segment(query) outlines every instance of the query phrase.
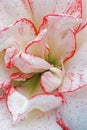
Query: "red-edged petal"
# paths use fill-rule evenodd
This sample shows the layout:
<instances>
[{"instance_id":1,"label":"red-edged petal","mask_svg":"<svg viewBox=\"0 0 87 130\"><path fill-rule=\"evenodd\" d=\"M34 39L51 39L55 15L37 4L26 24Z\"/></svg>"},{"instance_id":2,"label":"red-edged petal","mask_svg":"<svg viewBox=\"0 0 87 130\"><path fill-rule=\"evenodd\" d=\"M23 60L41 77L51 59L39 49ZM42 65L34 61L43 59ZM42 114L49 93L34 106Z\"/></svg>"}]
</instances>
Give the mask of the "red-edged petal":
<instances>
[{"instance_id":1,"label":"red-edged petal","mask_svg":"<svg viewBox=\"0 0 87 130\"><path fill-rule=\"evenodd\" d=\"M47 43L47 30L45 29L41 31L41 32L34 40L27 44L26 49L25 47L25 52L29 52L27 53L32 54L34 55L42 58L46 58L49 52L49 47Z\"/></svg>"},{"instance_id":2,"label":"red-edged petal","mask_svg":"<svg viewBox=\"0 0 87 130\"><path fill-rule=\"evenodd\" d=\"M10 68L12 66L12 62L13 58L16 53L17 49L13 47L9 48L6 49L5 57L4 58L6 67Z\"/></svg>"},{"instance_id":3,"label":"red-edged petal","mask_svg":"<svg viewBox=\"0 0 87 130\"><path fill-rule=\"evenodd\" d=\"M13 23L17 20L23 18L27 18L31 20L32 20L32 17L30 9L27 1L25 0L14 0L10 1L8 0L4 1L6 0L1 0L0 3L0 29L4 29L3 28L8 26Z\"/></svg>"},{"instance_id":4,"label":"red-edged petal","mask_svg":"<svg viewBox=\"0 0 87 130\"><path fill-rule=\"evenodd\" d=\"M62 71L56 68L52 68L50 69L51 70L42 74L42 76L41 76L41 86L43 90L46 92L52 92L53 90L57 89L60 85L62 81ZM51 72L50 72L51 71Z\"/></svg>"},{"instance_id":5,"label":"red-edged petal","mask_svg":"<svg viewBox=\"0 0 87 130\"><path fill-rule=\"evenodd\" d=\"M20 53L14 57L13 62L14 66L18 67L22 72L27 73L31 73L42 72L49 69L49 68L53 66L51 65L43 59L29 54L24 53Z\"/></svg>"},{"instance_id":6,"label":"red-edged petal","mask_svg":"<svg viewBox=\"0 0 87 130\"><path fill-rule=\"evenodd\" d=\"M78 20L75 20L73 17L64 15L49 15L45 17L42 26L41 24L41 29L43 28L47 28L47 33L48 43L50 50L49 59L47 60L51 61L55 60L55 62L58 62L58 59L59 61L62 56L63 60L63 61L71 57L74 53L76 48L75 41L75 33L71 30L75 29L76 31L79 25ZM72 28L74 29L71 29ZM68 47L65 47L66 46Z\"/></svg>"},{"instance_id":7,"label":"red-edged petal","mask_svg":"<svg viewBox=\"0 0 87 130\"><path fill-rule=\"evenodd\" d=\"M15 91L15 89L14 88L10 88L7 98L7 106L9 110L13 116L13 120L16 120L18 117L19 116L25 112L26 107L28 103L28 99L19 93L20 92Z\"/></svg>"},{"instance_id":8,"label":"red-edged petal","mask_svg":"<svg viewBox=\"0 0 87 130\"><path fill-rule=\"evenodd\" d=\"M39 24L40 26L42 20L45 15L52 14L58 14L60 13L69 14L77 18L80 18L82 14L82 4L81 0L62 0L64 1L60 0L49 0L51 1L47 0L42 0L38 1L34 0L29 0L29 2L30 6L34 21L37 27L39 27ZM38 7L39 5L39 9Z\"/></svg>"},{"instance_id":9,"label":"red-edged petal","mask_svg":"<svg viewBox=\"0 0 87 130\"><path fill-rule=\"evenodd\" d=\"M75 55L68 61L64 64L65 68L65 70L66 74L63 82L62 85L59 90L60 91L64 92L65 90L65 92L69 91L73 91L74 90L82 87L87 84L87 68L86 70L87 66L87 37L86 39L87 31L87 25L85 28L78 33L77 38L77 49Z\"/></svg>"},{"instance_id":10,"label":"red-edged petal","mask_svg":"<svg viewBox=\"0 0 87 130\"><path fill-rule=\"evenodd\" d=\"M21 80L24 81L28 78L32 77L34 75L32 74L24 74L22 73L15 67L10 68L10 69L5 66L4 59L5 52L1 51L3 52L0 52L0 88L7 87L10 83L10 82L14 80L21 81Z\"/></svg>"},{"instance_id":11,"label":"red-edged petal","mask_svg":"<svg viewBox=\"0 0 87 130\"><path fill-rule=\"evenodd\" d=\"M14 121L18 119L19 117L19 119L24 116L25 118L26 113L27 113L33 110L34 109L40 109L40 110L45 112L53 109L59 106L59 104L60 106L62 102L62 98L60 96L48 95L39 95L35 96L32 98L28 100L28 99L18 92L13 88L10 88L7 98L7 105L8 109L11 113L13 115L13 119Z\"/></svg>"},{"instance_id":12,"label":"red-edged petal","mask_svg":"<svg viewBox=\"0 0 87 130\"><path fill-rule=\"evenodd\" d=\"M64 121L65 127L66 125L69 129L70 130L86 130L87 126L87 85L75 91L71 92L63 93L63 96L65 100L64 104L58 108L57 117L57 123L58 121L58 124L61 119Z\"/></svg>"},{"instance_id":13,"label":"red-edged petal","mask_svg":"<svg viewBox=\"0 0 87 130\"><path fill-rule=\"evenodd\" d=\"M0 103L0 122L1 124L0 129L3 130L47 130L45 129L50 130L63 130L56 122L56 112L55 110L44 113L38 110L33 111L29 113L29 116L25 119L24 119L18 123L14 125L12 118L12 117L9 113L6 107L6 105L5 100L1 100Z\"/></svg>"},{"instance_id":14,"label":"red-edged petal","mask_svg":"<svg viewBox=\"0 0 87 130\"><path fill-rule=\"evenodd\" d=\"M9 85L11 78L10 80L10 76L12 75L12 73L19 71L15 68L14 70L14 68L9 70L8 67L7 69L4 63L4 52L0 52L0 88L7 86L8 86L8 83Z\"/></svg>"},{"instance_id":15,"label":"red-edged petal","mask_svg":"<svg viewBox=\"0 0 87 130\"><path fill-rule=\"evenodd\" d=\"M34 25L27 19L24 18L18 21L16 21L16 23L10 26L9 27L4 29L0 31L0 51L2 51L2 50L7 48L10 47L14 46L15 47L19 50L17 51L24 51L25 49L26 44L35 38L36 32Z\"/></svg>"}]
</instances>

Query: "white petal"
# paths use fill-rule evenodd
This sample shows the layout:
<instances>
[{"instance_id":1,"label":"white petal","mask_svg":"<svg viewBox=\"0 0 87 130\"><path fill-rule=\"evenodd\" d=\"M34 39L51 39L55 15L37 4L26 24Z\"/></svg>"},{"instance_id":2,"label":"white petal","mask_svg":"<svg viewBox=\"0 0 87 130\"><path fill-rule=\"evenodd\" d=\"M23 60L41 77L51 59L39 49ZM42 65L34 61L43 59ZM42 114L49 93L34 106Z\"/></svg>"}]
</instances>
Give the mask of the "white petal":
<instances>
[{"instance_id":1,"label":"white petal","mask_svg":"<svg viewBox=\"0 0 87 130\"><path fill-rule=\"evenodd\" d=\"M0 31L0 51L9 47L15 46L13 47L15 47L19 50L24 51L25 49L26 44L32 40L34 37L35 39L36 31L33 24L27 19L24 18L20 20L15 22L15 23L7 28L4 29Z\"/></svg>"},{"instance_id":2,"label":"white petal","mask_svg":"<svg viewBox=\"0 0 87 130\"><path fill-rule=\"evenodd\" d=\"M29 52L27 53L32 54L34 55L42 58L46 58L49 53L49 47L47 43L47 30L45 29L43 30L39 33L39 34L34 40L30 42L26 45L25 52Z\"/></svg>"},{"instance_id":3,"label":"white petal","mask_svg":"<svg viewBox=\"0 0 87 130\"><path fill-rule=\"evenodd\" d=\"M23 0L10 0L12 1L6 0L1 0L0 3L0 30L3 29L3 28L8 26L13 23L17 20L23 18L30 18L28 19L32 20L31 12L27 1Z\"/></svg>"},{"instance_id":4,"label":"white petal","mask_svg":"<svg viewBox=\"0 0 87 130\"><path fill-rule=\"evenodd\" d=\"M72 16L60 15L49 15L45 17L43 21L43 25L42 23L41 29L43 28L47 28L47 33L48 43L50 50L50 52L48 60L52 62L53 61L58 62L56 63L57 65L59 61L62 56L63 60L65 60L71 57L74 53L76 48L75 41L75 33L73 33L73 31L69 28L76 28L74 29L78 28L78 21L71 17ZM68 47L65 47L66 46Z\"/></svg>"},{"instance_id":5,"label":"white petal","mask_svg":"<svg viewBox=\"0 0 87 130\"><path fill-rule=\"evenodd\" d=\"M52 92L53 90L57 89L60 85L62 81L62 71L56 68L52 68L50 69L51 70L42 74L42 76L41 76L41 86L43 90L46 92ZM51 71L51 72L50 72Z\"/></svg>"},{"instance_id":6,"label":"white petal","mask_svg":"<svg viewBox=\"0 0 87 130\"><path fill-rule=\"evenodd\" d=\"M62 119L67 127L71 130L83 130L81 129L86 130L87 128L87 86L84 86L84 87L75 91L66 93L63 93L63 96L65 100L64 104L58 108L57 117L59 121L60 121L62 117Z\"/></svg>"},{"instance_id":7,"label":"white petal","mask_svg":"<svg viewBox=\"0 0 87 130\"><path fill-rule=\"evenodd\" d=\"M50 95L43 95L39 94L36 96L35 96L28 100L27 98L18 92L13 88L10 88L8 93L7 100L7 105L8 109L11 113L13 115L13 119L15 122L18 118L18 120L24 117L25 117L25 115L29 112L34 109L39 109L44 112L51 110L59 106L59 104L60 106L62 102L62 98L60 96Z\"/></svg>"},{"instance_id":8,"label":"white petal","mask_svg":"<svg viewBox=\"0 0 87 130\"><path fill-rule=\"evenodd\" d=\"M51 111L44 113L40 112L42 111L35 111L37 110L33 111L29 114L29 117L25 120L21 122L14 127L13 126L11 130L26 130L24 129L29 130L63 130L56 122L56 111L54 110L55 111Z\"/></svg>"},{"instance_id":9,"label":"white petal","mask_svg":"<svg viewBox=\"0 0 87 130\"><path fill-rule=\"evenodd\" d=\"M12 65L12 60L14 56L15 55L17 50L16 49L15 47L10 47L12 48L7 48L6 50L5 57L4 58L6 67L10 68Z\"/></svg>"},{"instance_id":10,"label":"white petal","mask_svg":"<svg viewBox=\"0 0 87 130\"><path fill-rule=\"evenodd\" d=\"M48 95L40 94L42 95L37 94L39 95L32 97L34 98L31 98L29 102L26 111L27 109L27 112L32 110L35 109L39 109L44 112L49 111L61 105L62 103L62 98L59 96L52 95Z\"/></svg>"},{"instance_id":11,"label":"white petal","mask_svg":"<svg viewBox=\"0 0 87 130\"><path fill-rule=\"evenodd\" d=\"M49 4L49 0L42 0L38 1L34 0L30 0L30 4L31 10L36 26L39 27L39 24L40 26L42 20L45 15L52 14L56 14L63 13L73 15L75 17L81 17L81 1L79 0L62 0L64 1L60 0L50 0L50 2ZM39 5L39 9L38 7Z\"/></svg>"},{"instance_id":12,"label":"white petal","mask_svg":"<svg viewBox=\"0 0 87 130\"><path fill-rule=\"evenodd\" d=\"M77 38L77 50L75 54L69 61L65 63L65 68L66 74L62 85L59 90L60 91L64 92L65 91L72 91L81 87L82 87L87 84L87 68L86 70L87 66L87 37L86 39L87 35L87 25L85 28L78 33Z\"/></svg>"},{"instance_id":13,"label":"white petal","mask_svg":"<svg viewBox=\"0 0 87 130\"><path fill-rule=\"evenodd\" d=\"M9 110L9 113L10 111L13 116L13 120L17 120L18 116L19 116L25 112L26 107L28 104L28 99L19 93L20 92L15 91L15 89L14 88L10 88L7 98L7 106Z\"/></svg>"},{"instance_id":14,"label":"white petal","mask_svg":"<svg viewBox=\"0 0 87 130\"><path fill-rule=\"evenodd\" d=\"M6 107L6 102L4 100L0 100L0 122L1 124L0 129L3 130L9 130L7 129L12 130L47 130L45 129L50 130L63 130L56 122L56 112L55 110L45 113L44 113L40 111L35 111L37 110L30 112L32 113L29 113L28 117L20 122L17 123L19 124L13 125L13 122L11 116L8 111Z\"/></svg>"},{"instance_id":15,"label":"white petal","mask_svg":"<svg viewBox=\"0 0 87 130\"><path fill-rule=\"evenodd\" d=\"M87 0L82 0L82 18L86 20L87 20L87 12L86 14L87 10L87 7L86 6Z\"/></svg>"},{"instance_id":16,"label":"white petal","mask_svg":"<svg viewBox=\"0 0 87 130\"><path fill-rule=\"evenodd\" d=\"M41 58L37 57L34 56L29 54L23 53L19 53L19 54L15 56L13 60L13 64L21 70L22 72L27 73L31 73L42 72L49 69L51 66L48 62Z\"/></svg>"},{"instance_id":17,"label":"white petal","mask_svg":"<svg viewBox=\"0 0 87 130\"><path fill-rule=\"evenodd\" d=\"M3 87L7 86L10 82L11 81L10 77L12 74L17 72L18 70L16 68L14 69L15 68L11 69L6 68L4 61L4 52L0 52L0 88Z\"/></svg>"}]
</instances>

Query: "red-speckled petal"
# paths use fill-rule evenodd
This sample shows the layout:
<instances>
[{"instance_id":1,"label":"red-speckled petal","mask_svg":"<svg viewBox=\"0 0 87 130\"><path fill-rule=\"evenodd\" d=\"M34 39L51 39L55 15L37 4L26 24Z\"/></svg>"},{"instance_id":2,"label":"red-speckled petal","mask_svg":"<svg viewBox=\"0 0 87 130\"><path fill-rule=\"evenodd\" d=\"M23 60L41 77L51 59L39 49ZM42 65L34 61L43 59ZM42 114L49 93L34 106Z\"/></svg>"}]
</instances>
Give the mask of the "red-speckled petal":
<instances>
[{"instance_id":1,"label":"red-speckled petal","mask_svg":"<svg viewBox=\"0 0 87 130\"><path fill-rule=\"evenodd\" d=\"M10 25L11 24L12 24L17 20L23 18L27 18L31 20L32 20L32 17L28 2L26 1L28 0L10 0L12 1L6 0L1 0L0 3L0 30Z\"/></svg>"},{"instance_id":2,"label":"red-speckled petal","mask_svg":"<svg viewBox=\"0 0 87 130\"><path fill-rule=\"evenodd\" d=\"M57 14L62 13L71 15L77 18L80 18L82 14L82 1L80 0L42 0L38 1L34 0L29 0L29 2L30 6L34 21L37 27L39 27L39 24L40 26L42 20L45 15L52 14Z\"/></svg>"},{"instance_id":3,"label":"red-speckled petal","mask_svg":"<svg viewBox=\"0 0 87 130\"><path fill-rule=\"evenodd\" d=\"M14 66L18 67L22 72L27 73L31 73L42 72L51 68L53 66L51 65L46 61L44 59L28 54L24 53L20 53L14 57L13 62Z\"/></svg>"},{"instance_id":4,"label":"red-speckled petal","mask_svg":"<svg viewBox=\"0 0 87 130\"><path fill-rule=\"evenodd\" d=\"M20 20L15 22L14 24L0 31L0 51L9 47L13 47L13 46L17 48L19 52L20 51L24 51L26 44L35 38L36 32L36 31L33 24L27 19L24 18Z\"/></svg>"},{"instance_id":5,"label":"red-speckled petal","mask_svg":"<svg viewBox=\"0 0 87 130\"><path fill-rule=\"evenodd\" d=\"M77 36L77 49L75 55L68 61L64 64L65 68L65 70L66 74L62 85L59 90L59 91L63 92L66 91L64 92L70 91L74 91L74 90L82 87L87 84L87 26L79 32Z\"/></svg>"},{"instance_id":6,"label":"red-speckled petal","mask_svg":"<svg viewBox=\"0 0 87 130\"><path fill-rule=\"evenodd\" d=\"M65 124L65 126L66 126L70 129L65 129L68 130L83 130L81 129L86 130L87 128L87 85L75 91L66 93L63 93L63 96L65 100L64 104L58 108L57 117L57 121L60 125L61 122L61 126Z\"/></svg>"}]
</instances>

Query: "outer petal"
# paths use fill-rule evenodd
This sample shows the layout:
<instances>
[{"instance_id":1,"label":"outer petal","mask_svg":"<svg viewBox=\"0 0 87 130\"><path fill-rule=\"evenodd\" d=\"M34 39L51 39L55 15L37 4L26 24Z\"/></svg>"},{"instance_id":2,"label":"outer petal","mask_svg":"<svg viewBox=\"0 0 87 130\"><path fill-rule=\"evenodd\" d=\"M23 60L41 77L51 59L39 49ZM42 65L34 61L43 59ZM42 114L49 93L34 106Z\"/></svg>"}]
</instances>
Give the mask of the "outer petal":
<instances>
[{"instance_id":1,"label":"outer petal","mask_svg":"<svg viewBox=\"0 0 87 130\"><path fill-rule=\"evenodd\" d=\"M56 14L63 13L72 15L76 17L81 17L81 12L82 14L81 9L81 4L82 6L81 0L49 0L51 1L47 0L42 0L38 1L34 0L29 0L29 5L30 3L31 10L33 17L35 23L37 27L40 25L42 20L45 15L52 14ZM38 7L39 5L39 9Z\"/></svg>"},{"instance_id":2,"label":"outer petal","mask_svg":"<svg viewBox=\"0 0 87 130\"><path fill-rule=\"evenodd\" d=\"M62 102L62 98L60 96L48 95L39 95L32 97L34 98L29 99L29 100L14 89L12 88L10 88L10 90L8 94L7 101L7 105L9 110L13 116L13 120L16 121L17 119L21 119L21 115L23 119L23 115L25 118L26 113L27 113L34 109L39 109L45 112L53 109L59 106Z\"/></svg>"},{"instance_id":3,"label":"outer petal","mask_svg":"<svg viewBox=\"0 0 87 130\"><path fill-rule=\"evenodd\" d=\"M67 62L66 61L65 68L66 74L62 85L59 90L60 91L64 92L65 91L72 91L81 87L82 87L87 84L87 68L86 70L87 66L87 37L86 39L87 31L87 25L85 28L78 33L77 38L77 50L74 56Z\"/></svg>"},{"instance_id":4,"label":"outer petal","mask_svg":"<svg viewBox=\"0 0 87 130\"><path fill-rule=\"evenodd\" d=\"M87 128L87 86L84 86L84 87L80 89L73 92L63 93L63 94L65 101L63 105L58 108L57 117L57 121L60 125L60 120L62 125L62 123L65 124L69 129L70 130L83 130L81 129L86 130Z\"/></svg>"},{"instance_id":5,"label":"outer petal","mask_svg":"<svg viewBox=\"0 0 87 130\"><path fill-rule=\"evenodd\" d=\"M13 47L15 47L19 50L24 51L26 44L34 38L35 38L36 31L33 24L27 19L23 18L25 19L22 19L18 21L16 21L16 23L12 25L7 28L6 28L1 31L0 32L0 51L9 47L15 46Z\"/></svg>"},{"instance_id":6,"label":"outer petal","mask_svg":"<svg viewBox=\"0 0 87 130\"><path fill-rule=\"evenodd\" d=\"M3 29L3 28L8 26L13 23L17 20L23 18L29 18L31 21L32 19L31 13L27 0L10 0L12 1L6 0L1 0L0 3L0 30Z\"/></svg>"},{"instance_id":7,"label":"outer petal","mask_svg":"<svg viewBox=\"0 0 87 130\"><path fill-rule=\"evenodd\" d=\"M63 61L71 57L74 53L76 48L75 41L75 36L74 32L69 28L75 28L77 31L78 25L79 27L78 21L71 17L72 16L60 15L49 15L45 17L42 26L41 24L41 29L43 28L47 28L47 32L48 32L47 36L48 40L48 44L50 49L50 53L48 59L48 61L52 62L52 61L56 62L57 65L58 63L58 59L59 61L62 56L63 60ZM66 46L68 47L65 47Z\"/></svg>"},{"instance_id":8,"label":"outer petal","mask_svg":"<svg viewBox=\"0 0 87 130\"><path fill-rule=\"evenodd\" d=\"M0 102L0 125L1 123L0 129L3 130L8 130L6 129L13 130L47 130L45 129L50 130L62 130L62 129L58 124L57 126L56 119L56 112L55 110L53 111L48 112L44 113L40 111L36 111L36 110L28 114L30 115L24 120L23 120L17 124L15 125L13 125L13 122L11 116L8 111L6 107L5 101L3 100L1 101Z\"/></svg>"},{"instance_id":9,"label":"outer petal","mask_svg":"<svg viewBox=\"0 0 87 130\"><path fill-rule=\"evenodd\" d=\"M13 62L14 66L18 67L22 72L27 73L31 73L42 72L49 69L49 68L53 66L51 65L43 59L38 57L36 57L32 55L24 53L20 53L14 57Z\"/></svg>"}]
</instances>

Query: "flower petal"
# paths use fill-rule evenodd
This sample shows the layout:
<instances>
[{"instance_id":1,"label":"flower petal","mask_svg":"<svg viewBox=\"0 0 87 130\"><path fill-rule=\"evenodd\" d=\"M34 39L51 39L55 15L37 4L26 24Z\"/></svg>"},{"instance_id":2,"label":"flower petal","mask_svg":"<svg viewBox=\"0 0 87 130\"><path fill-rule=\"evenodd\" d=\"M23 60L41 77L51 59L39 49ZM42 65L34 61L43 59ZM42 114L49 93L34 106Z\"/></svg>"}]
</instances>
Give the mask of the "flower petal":
<instances>
[{"instance_id":1,"label":"flower petal","mask_svg":"<svg viewBox=\"0 0 87 130\"><path fill-rule=\"evenodd\" d=\"M13 116L13 120L15 120L19 117L18 116L24 113L27 105L28 105L28 99L16 91L15 90L14 88L10 88L7 98L7 106L9 111ZM21 107L20 108L20 106L21 106Z\"/></svg>"},{"instance_id":2,"label":"flower petal","mask_svg":"<svg viewBox=\"0 0 87 130\"><path fill-rule=\"evenodd\" d=\"M4 29L0 31L0 51L2 51L2 50L7 48L10 47L14 46L15 47L19 50L24 51L26 44L34 38L35 38L36 32L36 31L33 24L27 19L24 18L18 21L16 21L16 23L12 25L7 28Z\"/></svg>"},{"instance_id":3,"label":"flower petal","mask_svg":"<svg viewBox=\"0 0 87 130\"><path fill-rule=\"evenodd\" d=\"M82 88L77 90L73 92L63 93L63 96L65 100L64 104L58 108L57 117L57 121L59 122L61 118L62 118L66 126L71 130L82 130L82 129L86 130L87 128L87 86L83 87Z\"/></svg>"},{"instance_id":4,"label":"flower petal","mask_svg":"<svg viewBox=\"0 0 87 130\"><path fill-rule=\"evenodd\" d=\"M82 13L82 18L85 20L87 20L87 12L86 14L87 10L86 5L87 1L86 0L82 0L82 10L83 8Z\"/></svg>"},{"instance_id":5,"label":"flower petal","mask_svg":"<svg viewBox=\"0 0 87 130\"><path fill-rule=\"evenodd\" d=\"M36 37L37 38L27 44L26 49L25 47L25 52L29 52L27 53L32 54L34 55L45 59L47 56L49 52L49 47L46 40L47 40L47 30L46 29L42 30L40 34Z\"/></svg>"},{"instance_id":6,"label":"flower petal","mask_svg":"<svg viewBox=\"0 0 87 130\"><path fill-rule=\"evenodd\" d=\"M23 119L23 115L25 118L26 113L27 113L33 110L34 109L40 109L40 110L45 112L53 109L59 106L59 104L60 106L62 102L62 98L60 96L48 95L39 95L35 96L28 100L27 98L18 92L13 88L10 88L9 91L7 98L7 105L8 109L11 113L13 116L13 120L16 121L17 119L21 119L21 115Z\"/></svg>"},{"instance_id":7,"label":"flower petal","mask_svg":"<svg viewBox=\"0 0 87 130\"><path fill-rule=\"evenodd\" d=\"M3 130L8 130L6 129L13 130L47 130L45 129L50 130L62 130L62 129L56 122L56 112L55 110L44 113L40 111L35 110L29 113L29 116L25 119L14 125L10 114L9 113L6 107L6 105L5 100L0 100L0 125L1 123L0 129Z\"/></svg>"},{"instance_id":8,"label":"flower petal","mask_svg":"<svg viewBox=\"0 0 87 130\"><path fill-rule=\"evenodd\" d=\"M49 53L48 61L52 62L52 61L56 62L57 65L61 57L63 58L63 61L71 57L74 53L76 48L75 41L75 33L71 30L76 29L76 31L79 25L79 21L74 19L73 17L64 15L49 15L45 17L42 26L41 24L41 29L43 28L47 28L47 31L48 35L47 33L48 37L47 35L48 40L48 44L50 49L50 55ZM71 29L72 28L74 29ZM68 47L65 47L66 46Z\"/></svg>"},{"instance_id":9,"label":"flower petal","mask_svg":"<svg viewBox=\"0 0 87 130\"><path fill-rule=\"evenodd\" d=\"M1 0L0 3L0 30L8 26L13 23L17 20L23 18L27 18L31 20L32 20L32 17L30 9L27 1L23 0L16 0L8 1L10 0L4 1L6 0Z\"/></svg>"},{"instance_id":10,"label":"flower petal","mask_svg":"<svg viewBox=\"0 0 87 130\"><path fill-rule=\"evenodd\" d=\"M14 57L13 62L14 66L18 67L22 72L27 73L31 73L42 72L49 69L51 67L52 67L50 64L43 59L38 57L36 57L32 55L24 53L20 53Z\"/></svg>"},{"instance_id":11,"label":"flower petal","mask_svg":"<svg viewBox=\"0 0 87 130\"><path fill-rule=\"evenodd\" d=\"M25 120L16 125L15 128L15 129L13 129L14 127L12 127L12 129L13 130L26 130L24 129L29 130L64 130L56 123L55 119L56 121L56 111L55 110L44 113L40 111L36 110L34 112L33 110L30 114L29 112L29 117Z\"/></svg>"},{"instance_id":12,"label":"flower petal","mask_svg":"<svg viewBox=\"0 0 87 130\"><path fill-rule=\"evenodd\" d=\"M59 90L59 91L63 92L72 91L76 89L80 88L87 84L87 60L86 61L87 57L87 37L86 39L87 31L87 25L85 28L78 33L77 38L77 50L75 54L70 60L66 62L64 66L65 66L65 68L66 74L62 85Z\"/></svg>"},{"instance_id":13,"label":"flower petal","mask_svg":"<svg viewBox=\"0 0 87 130\"><path fill-rule=\"evenodd\" d=\"M12 48L7 48L6 51L5 57L4 58L6 66L6 67L10 68L12 65L12 60L14 56L15 55L17 50L16 49L15 47L10 47Z\"/></svg>"},{"instance_id":14,"label":"flower petal","mask_svg":"<svg viewBox=\"0 0 87 130\"><path fill-rule=\"evenodd\" d=\"M15 67L15 70L14 68L9 70L8 67L7 69L4 63L4 52L0 52L0 88L7 86L9 84L11 79L10 80L10 76L14 73L18 71Z\"/></svg>"},{"instance_id":15,"label":"flower petal","mask_svg":"<svg viewBox=\"0 0 87 130\"><path fill-rule=\"evenodd\" d=\"M56 14L63 13L72 15L77 18L78 16L78 18L81 17L82 13L81 15L82 11L81 13L82 9L81 11L82 7L81 7L82 5L81 0L62 0L64 1L60 0L49 0L51 1L47 0L42 0L38 1L34 0L29 0L29 5L30 3L31 11L36 25L38 28L41 23L44 16L50 14ZM38 7L39 5L39 9Z\"/></svg>"},{"instance_id":16,"label":"flower petal","mask_svg":"<svg viewBox=\"0 0 87 130\"><path fill-rule=\"evenodd\" d=\"M46 92L52 92L53 90L57 89L60 85L62 81L62 71L56 68L52 68L50 69L51 70L42 74L42 76L41 76L41 86L43 90ZM50 72L51 71L51 72Z\"/></svg>"}]
</instances>

